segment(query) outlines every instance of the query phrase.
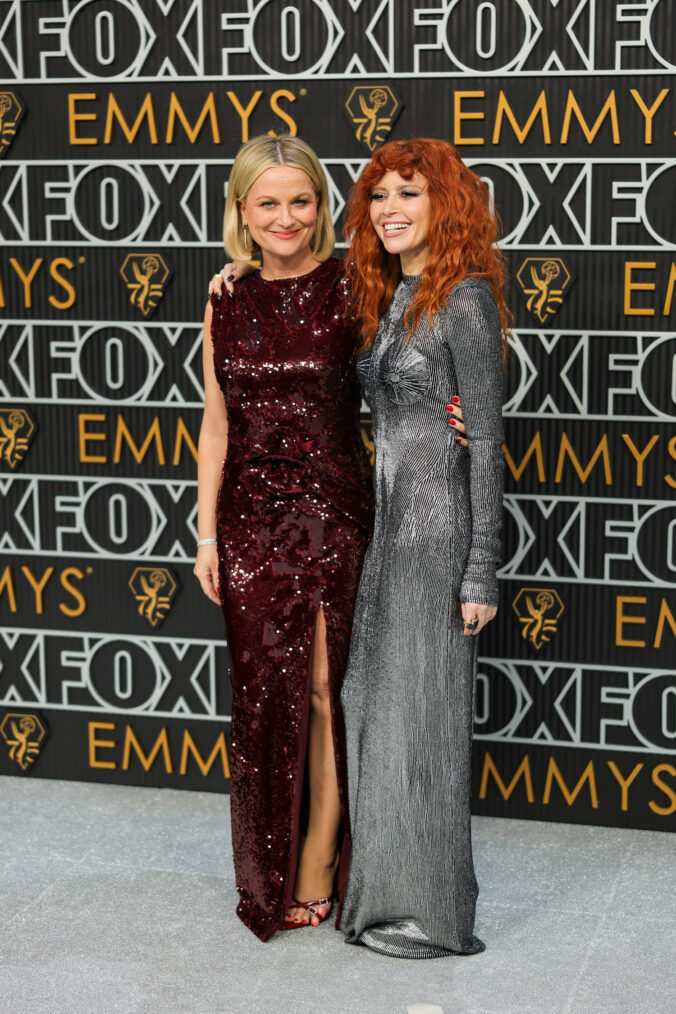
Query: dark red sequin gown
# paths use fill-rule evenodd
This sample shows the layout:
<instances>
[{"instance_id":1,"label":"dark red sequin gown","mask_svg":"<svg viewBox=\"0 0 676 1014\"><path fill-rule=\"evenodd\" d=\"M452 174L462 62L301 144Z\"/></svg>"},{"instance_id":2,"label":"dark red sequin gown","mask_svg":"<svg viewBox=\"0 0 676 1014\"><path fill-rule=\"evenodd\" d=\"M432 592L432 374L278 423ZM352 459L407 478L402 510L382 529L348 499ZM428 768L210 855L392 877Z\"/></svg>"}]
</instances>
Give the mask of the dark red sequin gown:
<instances>
[{"instance_id":1,"label":"dark red sequin gown","mask_svg":"<svg viewBox=\"0 0 676 1014\"><path fill-rule=\"evenodd\" d=\"M292 897L298 850L298 832L307 739L312 643L317 612L321 605L326 621L332 725L342 813L347 828L345 745L340 690L347 661L353 608L362 562L372 527L372 479L358 427L360 393L355 371L356 335L345 319L345 287L341 262L333 257L302 277L269 281L254 272L236 285L234 298L212 299L215 372L225 397L228 416L228 447L217 509L220 586L230 652L232 689L231 788L232 835L240 918L263 941L278 929ZM347 875L349 839L343 843L338 881L339 895Z\"/></svg>"}]
</instances>

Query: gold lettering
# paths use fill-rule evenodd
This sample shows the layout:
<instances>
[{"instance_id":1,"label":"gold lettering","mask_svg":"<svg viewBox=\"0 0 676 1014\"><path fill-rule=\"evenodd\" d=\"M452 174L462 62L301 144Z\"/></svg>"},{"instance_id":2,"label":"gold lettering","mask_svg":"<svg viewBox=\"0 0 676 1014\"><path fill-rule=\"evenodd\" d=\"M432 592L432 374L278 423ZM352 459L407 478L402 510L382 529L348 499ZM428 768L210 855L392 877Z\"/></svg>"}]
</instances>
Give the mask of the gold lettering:
<instances>
[{"instance_id":1,"label":"gold lettering","mask_svg":"<svg viewBox=\"0 0 676 1014\"><path fill-rule=\"evenodd\" d=\"M43 262L43 258L36 258L28 274L26 274L16 258L12 257L8 260L22 282L24 287L24 304L25 308L31 308L32 304L31 288L32 282L40 268Z\"/></svg>"},{"instance_id":2,"label":"gold lettering","mask_svg":"<svg viewBox=\"0 0 676 1014\"><path fill-rule=\"evenodd\" d=\"M646 458L654 446L659 440L659 434L654 435L642 451L639 451L628 434L623 433L622 438L637 462L636 477L636 483L637 487L643 486L643 465Z\"/></svg>"},{"instance_id":3,"label":"gold lettering","mask_svg":"<svg viewBox=\"0 0 676 1014\"><path fill-rule=\"evenodd\" d=\"M130 765L131 749L132 746L146 772L150 770L161 749L166 773L172 773L173 769L170 752L166 727L163 727L154 744L149 754L146 756L131 726L127 724L125 732L122 766L122 770L128 770Z\"/></svg>"},{"instance_id":4,"label":"gold lettering","mask_svg":"<svg viewBox=\"0 0 676 1014\"><path fill-rule=\"evenodd\" d=\"M668 452L671 457L676 460L676 435L670 439L668 446ZM675 478L665 473L664 478L665 482L672 488L676 488L676 478Z\"/></svg>"},{"instance_id":5,"label":"gold lettering","mask_svg":"<svg viewBox=\"0 0 676 1014\"><path fill-rule=\"evenodd\" d=\"M462 104L464 99L485 99L485 91L454 91L454 138L453 142L456 146L467 145L483 145L485 142L483 138L471 137L464 137L462 134L463 127L462 125L464 120L483 120L485 117L483 111L472 111L474 112L463 111Z\"/></svg>"},{"instance_id":6,"label":"gold lettering","mask_svg":"<svg viewBox=\"0 0 676 1014\"><path fill-rule=\"evenodd\" d=\"M88 454L87 443L90 441L105 441L107 437L106 433L91 432L87 430L87 424L89 421L96 422L105 422L106 418L105 413L79 413L78 418L79 452L80 463L107 463L107 456L93 455Z\"/></svg>"},{"instance_id":7,"label":"gold lettering","mask_svg":"<svg viewBox=\"0 0 676 1014\"><path fill-rule=\"evenodd\" d=\"M65 615L73 617L81 615L86 610L86 600L82 592L71 583L71 577L81 581L85 576L83 571L74 567L64 568L60 578L62 587L75 599L77 605L72 607L63 603L59 603L59 608Z\"/></svg>"},{"instance_id":8,"label":"gold lettering","mask_svg":"<svg viewBox=\"0 0 676 1014\"><path fill-rule=\"evenodd\" d=\"M662 598L661 603L653 646L656 648L660 648L662 644L662 638L664 630L665 622L669 625L673 636L676 638L676 619L673 615L665 598Z\"/></svg>"},{"instance_id":9,"label":"gold lettering","mask_svg":"<svg viewBox=\"0 0 676 1014\"><path fill-rule=\"evenodd\" d=\"M204 104L194 127L190 124L177 96L174 92L171 93L168 117L166 139L167 144L173 143L176 121L177 116L180 121L191 144L195 144L208 116L214 144L220 144L221 140L216 111L214 94L212 90Z\"/></svg>"},{"instance_id":10,"label":"gold lettering","mask_svg":"<svg viewBox=\"0 0 676 1014\"><path fill-rule=\"evenodd\" d=\"M565 430L562 434L555 475L555 483L561 483L566 456L568 456L580 480L584 485L600 456L603 460L605 484L612 485L612 478L607 436L604 434L596 448L586 468L583 468L575 453Z\"/></svg>"},{"instance_id":11,"label":"gold lettering","mask_svg":"<svg viewBox=\"0 0 676 1014\"><path fill-rule=\"evenodd\" d=\"M656 112L669 93L669 88L663 88L649 109L637 89L631 88L629 92L644 116L645 120L644 143L647 145L652 144L652 121Z\"/></svg>"},{"instance_id":12,"label":"gold lettering","mask_svg":"<svg viewBox=\"0 0 676 1014\"><path fill-rule=\"evenodd\" d=\"M497 767L494 762L488 749L485 755L479 794L480 799L486 799L489 776L492 776L503 798L507 801L523 775L527 801L533 804L534 798L532 779L529 758L526 753L508 786L504 782Z\"/></svg>"},{"instance_id":13,"label":"gold lettering","mask_svg":"<svg viewBox=\"0 0 676 1014\"><path fill-rule=\"evenodd\" d=\"M96 738L98 730L115 730L115 723L101 722L93 722L89 721L88 726L89 768L115 769L117 764L113 761L103 761L98 759L97 752L100 749L114 749L117 745L116 740L105 740Z\"/></svg>"},{"instance_id":14,"label":"gold lettering","mask_svg":"<svg viewBox=\"0 0 676 1014\"><path fill-rule=\"evenodd\" d=\"M97 93L69 93L68 98L69 142L71 146L80 145L94 145L98 144L98 138L92 137L80 137L77 133L77 123L80 121L97 121L97 113L82 113L76 112L76 103L94 101L97 99Z\"/></svg>"},{"instance_id":15,"label":"gold lettering","mask_svg":"<svg viewBox=\"0 0 676 1014\"><path fill-rule=\"evenodd\" d=\"M263 94L262 90L256 90L245 110L234 91L227 91L227 95L233 105L237 111L241 119L241 141L244 143L249 140L249 118L255 107Z\"/></svg>"},{"instance_id":16,"label":"gold lettering","mask_svg":"<svg viewBox=\"0 0 676 1014\"><path fill-rule=\"evenodd\" d=\"M613 142L616 146L620 144L619 128L615 96L615 90L611 91L593 126L589 127L573 93L570 89L568 93L561 136L561 144L567 144L573 113L586 137L588 145L592 143L602 124L607 115L610 115Z\"/></svg>"},{"instance_id":17,"label":"gold lettering","mask_svg":"<svg viewBox=\"0 0 676 1014\"><path fill-rule=\"evenodd\" d=\"M590 799L592 808L598 808L598 797L592 759L588 762L577 784L570 792L557 765L554 757L550 757L543 797L543 805L549 804L553 782L556 781L569 807L573 805L585 782L589 782Z\"/></svg>"},{"instance_id":18,"label":"gold lettering","mask_svg":"<svg viewBox=\"0 0 676 1014\"><path fill-rule=\"evenodd\" d=\"M207 776L216 759L220 755L224 777L229 778L230 772L225 739L225 733L221 732L207 760L202 757L189 731L185 728L184 733L179 773L184 776L187 771L189 754L191 754L197 762L203 776Z\"/></svg>"},{"instance_id":19,"label":"gold lettering","mask_svg":"<svg viewBox=\"0 0 676 1014\"><path fill-rule=\"evenodd\" d=\"M639 616L632 614L626 614L624 610L625 604L647 604L647 598L640 596L618 596L616 599L616 611L615 642L616 646L641 647L645 647L646 642L642 640L631 640L624 637L624 624L645 624L646 620L645 616Z\"/></svg>"},{"instance_id":20,"label":"gold lettering","mask_svg":"<svg viewBox=\"0 0 676 1014\"><path fill-rule=\"evenodd\" d=\"M631 293L635 291L646 290L654 290L656 286L654 282L634 282L632 279L632 274L634 270L649 270L654 271L656 267L656 262L641 261L641 262L625 262L624 289L624 316L655 316L655 311L653 307L639 308L631 306Z\"/></svg>"},{"instance_id":21,"label":"gold lettering","mask_svg":"<svg viewBox=\"0 0 676 1014\"><path fill-rule=\"evenodd\" d=\"M48 567L44 572L41 579L38 580L32 573L28 566L24 565L20 569L34 590L36 615L40 615L44 612L43 599L43 591L55 570L53 566Z\"/></svg>"},{"instance_id":22,"label":"gold lettering","mask_svg":"<svg viewBox=\"0 0 676 1014\"><path fill-rule=\"evenodd\" d=\"M114 119L116 119L129 143L133 143L141 127L143 120L147 118L149 136L152 144L157 144L158 140L152 96L148 91L132 127L130 128L112 92L109 96L103 144L111 144Z\"/></svg>"},{"instance_id":23,"label":"gold lettering","mask_svg":"<svg viewBox=\"0 0 676 1014\"><path fill-rule=\"evenodd\" d=\"M138 464L140 464L147 453L152 442L155 441L158 463L164 466L166 462L160 427L159 418L155 416L141 448L137 446L122 416L118 416L113 462L118 465L121 459L123 438L125 440Z\"/></svg>"},{"instance_id":24,"label":"gold lettering","mask_svg":"<svg viewBox=\"0 0 676 1014\"><path fill-rule=\"evenodd\" d=\"M175 467L180 464L183 443L185 442L195 461L197 461L197 448L181 416L179 416L177 424L172 463Z\"/></svg>"},{"instance_id":25,"label":"gold lettering","mask_svg":"<svg viewBox=\"0 0 676 1014\"><path fill-rule=\"evenodd\" d=\"M67 298L63 300L59 300L53 295L49 295L49 302L57 309L62 310L66 310L73 306L76 298L76 291L71 282L58 272L58 267L64 267L69 270L73 270L75 266L72 261L65 257L61 257L53 260L50 265L50 276L67 292Z\"/></svg>"},{"instance_id":26,"label":"gold lettering","mask_svg":"<svg viewBox=\"0 0 676 1014\"><path fill-rule=\"evenodd\" d=\"M502 89L500 89L492 142L494 145L499 143L503 119L506 115L520 144L524 143L538 116L541 118L544 144L551 144L551 136L545 90L541 91L539 96L523 128L520 127Z\"/></svg>"},{"instance_id":27,"label":"gold lettering","mask_svg":"<svg viewBox=\"0 0 676 1014\"><path fill-rule=\"evenodd\" d=\"M676 288L676 263L672 262L671 265L663 311L663 316L670 316L674 292Z\"/></svg>"},{"instance_id":28,"label":"gold lettering","mask_svg":"<svg viewBox=\"0 0 676 1014\"><path fill-rule=\"evenodd\" d=\"M610 760L607 763L612 773L618 782L621 788L621 811L628 811L628 790L630 786L644 766L642 762L637 763L625 780L614 761Z\"/></svg>"},{"instance_id":29,"label":"gold lettering","mask_svg":"<svg viewBox=\"0 0 676 1014\"><path fill-rule=\"evenodd\" d=\"M0 579L0 597L5 590L6 592L10 607L11 612L16 613L17 611L17 604L11 568L8 564L4 570Z\"/></svg>"},{"instance_id":30,"label":"gold lettering","mask_svg":"<svg viewBox=\"0 0 676 1014\"><path fill-rule=\"evenodd\" d=\"M652 811L661 816L670 816L676 809L676 791L670 786L660 779L661 773L667 773L676 778L676 767L670 764L664 763L654 767L652 774L652 781L671 801L669 806L660 806L652 800L648 804Z\"/></svg>"},{"instance_id":31,"label":"gold lettering","mask_svg":"<svg viewBox=\"0 0 676 1014\"><path fill-rule=\"evenodd\" d=\"M270 106L273 112L288 126L290 136L297 136L298 130L297 124L287 111L280 107L279 103L279 99L284 98L291 102L296 102L296 96L290 91L286 89L279 89L272 93L270 101ZM267 132L272 136L277 136L273 130Z\"/></svg>"},{"instance_id":32,"label":"gold lettering","mask_svg":"<svg viewBox=\"0 0 676 1014\"><path fill-rule=\"evenodd\" d=\"M506 444L502 445L505 456L505 460L513 476L515 481L519 481L531 457L535 455L538 477L538 482L543 483L546 481L541 439L539 430L533 438L522 459L519 465L517 466Z\"/></svg>"}]
</instances>

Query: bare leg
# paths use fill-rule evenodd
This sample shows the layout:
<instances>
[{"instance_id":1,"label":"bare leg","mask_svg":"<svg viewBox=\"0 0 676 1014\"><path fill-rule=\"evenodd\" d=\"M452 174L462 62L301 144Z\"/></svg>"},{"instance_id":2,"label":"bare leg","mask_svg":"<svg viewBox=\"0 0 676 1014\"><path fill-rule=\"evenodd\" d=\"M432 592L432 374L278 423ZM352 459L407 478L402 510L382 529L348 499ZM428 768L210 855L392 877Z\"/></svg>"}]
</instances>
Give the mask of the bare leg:
<instances>
[{"instance_id":1,"label":"bare leg","mask_svg":"<svg viewBox=\"0 0 676 1014\"><path fill-rule=\"evenodd\" d=\"M324 613L320 608L317 615L313 643L311 694L308 742L308 770L310 801L307 835L301 849L293 895L301 902L330 897L337 863L337 840L340 822L340 810L334 748L331 725L326 629ZM319 918L302 909L290 907L287 918L303 923L319 924ZM328 905L317 909L321 915L326 913Z\"/></svg>"}]
</instances>

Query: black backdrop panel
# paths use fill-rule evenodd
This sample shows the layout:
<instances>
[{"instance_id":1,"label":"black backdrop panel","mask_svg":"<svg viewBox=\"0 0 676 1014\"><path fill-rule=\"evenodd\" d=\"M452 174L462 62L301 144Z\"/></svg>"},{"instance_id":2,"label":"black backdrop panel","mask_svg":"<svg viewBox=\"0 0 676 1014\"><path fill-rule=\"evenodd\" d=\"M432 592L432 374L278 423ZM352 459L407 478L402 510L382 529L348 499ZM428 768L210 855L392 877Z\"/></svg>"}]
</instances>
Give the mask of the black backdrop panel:
<instances>
[{"instance_id":1,"label":"black backdrop panel","mask_svg":"<svg viewBox=\"0 0 676 1014\"><path fill-rule=\"evenodd\" d=\"M201 414L201 326L208 278L222 262L221 227L227 177L239 144L259 131L296 131L316 147L329 177L331 208L340 238L347 195L376 142L425 134L449 139L488 183L503 223L514 331L505 387L506 453L505 542L499 616L482 638L472 792L475 812L669 830L676 826L676 281L674 29L669 0L630 6L620 0L449 0L335 0L172 0L41 0L19 3L0 0L0 662L0 771L5 773L228 791L230 712L227 646L220 612L202 599L192 572L196 534L196 446ZM373 132L360 115L361 99L370 111Z\"/></svg>"}]
</instances>

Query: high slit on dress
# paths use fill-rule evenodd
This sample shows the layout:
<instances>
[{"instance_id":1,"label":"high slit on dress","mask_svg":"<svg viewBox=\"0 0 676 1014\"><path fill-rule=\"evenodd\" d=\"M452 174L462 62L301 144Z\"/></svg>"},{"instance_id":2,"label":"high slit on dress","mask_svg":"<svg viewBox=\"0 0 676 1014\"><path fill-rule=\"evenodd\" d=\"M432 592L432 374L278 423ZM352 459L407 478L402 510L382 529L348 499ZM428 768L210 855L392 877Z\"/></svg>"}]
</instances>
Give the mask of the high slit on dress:
<instances>
[{"instance_id":1,"label":"high slit on dress","mask_svg":"<svg viewBox=\"0 0 676 1014\"><path fill-rule=\"evenodd\" d=\"M331 719L341 811L346 830L348 825L344 726L340 702L358 580L372 525L372 488L370 470L359 432L359 390L354 369L357 336L345 320L345 296L341 262L332 258L302 277L267 281L255 273L238 283L234 298L213 299L212 332L216 375L224 394L228 416L228 448L217 507L220 591L228 638L233 696L231 747L231 821L239 916L260 939L268 940L279 927L292 898L298 851L299 823L308 732L313 639L319 608L325 616ZM337 892L342 896L350 850L347 834L342 849Z\"/></svg>"}]
</instances>

